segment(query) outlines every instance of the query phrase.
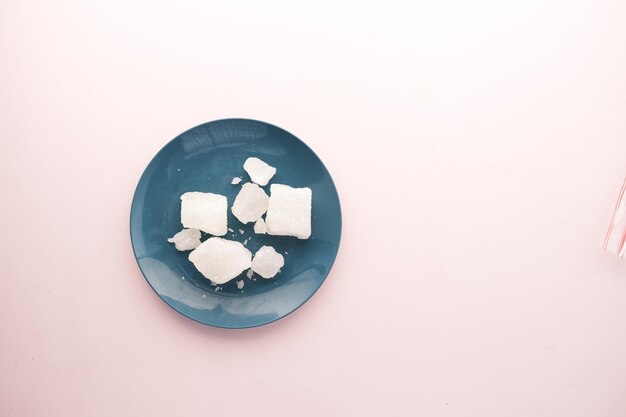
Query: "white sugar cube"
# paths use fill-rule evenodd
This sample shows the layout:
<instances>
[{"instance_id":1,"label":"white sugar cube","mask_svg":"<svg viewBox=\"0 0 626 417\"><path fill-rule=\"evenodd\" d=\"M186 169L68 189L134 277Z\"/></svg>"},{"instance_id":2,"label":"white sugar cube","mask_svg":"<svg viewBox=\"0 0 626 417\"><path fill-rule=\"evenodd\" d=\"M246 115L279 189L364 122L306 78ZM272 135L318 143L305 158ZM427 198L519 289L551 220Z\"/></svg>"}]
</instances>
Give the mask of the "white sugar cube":
<instances>
[{"instance_id":1,"label":"white sugar cube","mask_svg":"<svg viewBox=\"0 0 626 417\"><path fill-rule=\"evenodd\" d=\"M250 177L253 182L259 185L263 186L267 185L270 179L274 176L276 172L276 168L269 165L260 159L255 157L249 157L244 163L243 167Z\"/></svg>"},{"instance_id":2,"label":"white sugar cube","mask_svg":"<svg viewBox=\"0 0 626 417\"><path fill-rule=\"evenodd\" d=\"M235 199L231 210L235 216L243 223L255 222L267 211L269 199L267 195L257 184L249 183L245 183L237 195Z\"/></svg>"},{"instance_id":3,"label":"white sugar cube","mask_svg":"<svg viewBox=\"0 0 626 417\"><path fill-rule=\"evenodd\" d=\"M234 185L238 185L242 180L243 179L239 177L235 177L231 180L231 184Z\"/></svg>"},{"instance_id":4,"label":"white sugar cube","mask_svg":"<svg viewBox=\"0 0 626 417\"><path fill-rule=\"evenodd\" d=\"M270 188L270 198L266 217L265 221L267 225L267 233L271 235L294 236L300 239L308 239L311 234L311 215L312 193L310 188L293 188L289 186L280 184L273 184Z\"/></svg>"},{"instance_id":5,"label":"white sugar cube","mask_svg":"<svg viewBox=\"0 0 626 417\"><path fill-rule=\"evenodd\" d=\"M284 259L282 255L276 252L274 248L270 246L262 246L256 253L252 261L252 270L267 279L274 277L284 265Z\"/></svg>"},{"instance_id":6,"label":"white sugar cube","mask_svg":"<svg viewBox=\"0 0 626 417\"><path fill-rule=\"evenodd\" d=\"M225 196L211 193L193 192L186 192L181 197L181 222L185 228L194 228L216 236L221 236L227 233L227 200Z\"/></svg>"},{"instance_id":7,"label":"white sugar cube","mask_svg":"<svg viewBox=\"0 0 626 417\"><path fill-rule=\"evenodd\" d=\"M212 237L204 242L189 254L189 259L203 276L217 284L222 284L238 276L245 270L251 267L251 252L243 246L240 242L232 241L216 237Z\"/></svg>"},{"instance_id":8,"label":"white sugar cube","mask_svg":"<svg viewBox=\"0 0 626 417\"><path fill-rule=\"evenodd\" d=\"M257 234L266 234L267 230L267 226L263 218L261 218L257 220L254 226L254 232Z\"/></svg>"},{"instance_id":9,"label":"white sugar cube","mask_svg":"<svg viewBox=\"0 0 626 417\"><path fill-rule=\"evenodd\" d=\"M199 246L201 243L200 239L201 235L200 231L196 229L184 229L177 233L171 238L167 239L169 243L174 243L177 250L180 251L192 250Z\"/></svg>"}]
</instances>

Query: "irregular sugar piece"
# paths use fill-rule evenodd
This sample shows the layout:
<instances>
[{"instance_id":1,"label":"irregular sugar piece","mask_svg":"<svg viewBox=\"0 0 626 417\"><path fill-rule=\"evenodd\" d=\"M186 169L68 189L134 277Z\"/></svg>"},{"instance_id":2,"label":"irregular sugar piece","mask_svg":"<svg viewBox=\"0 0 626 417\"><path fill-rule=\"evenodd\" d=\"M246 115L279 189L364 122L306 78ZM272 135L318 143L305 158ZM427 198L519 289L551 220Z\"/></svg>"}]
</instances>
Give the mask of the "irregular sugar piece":
<instances>
[{"instance_id":1,"label":"irregular sugar piece","mask_svg":"<svg viewBox=\"0 0 626 417\"><path fill-rule=\"evenodd\" d=\"M167 239L169 243L174 243L177 250L180 251L192 250L199 246L201 243L200 239L201 235L200 231L197 229L184 229L179 232L175 234L172 238Z\"/></svg>"},{"instance_id":2,"label":"irregular sugar piece","mask_svg":"<svg viewBox=\"0 0 626 417\"><path fill-rule=\"evenodd\" d=\"M217 284L222 284L236 277L251 266L252 253L239 242L224 239L217 237L212 237L204 242L189 254L189 259L203 276Z\"/></svg>"},{"instance_id":3,"label":"irregular sugar piece","mask_svg":"<svg viewBox=\"0 0 626 417\"><path fill-rule=\"evenodd\" d=\"M243 179L239 177L235 177L231 180L231 184L234 185L238 185L242 180Z\"/></svg>"},{"instance_id":4,"label":"irregular sugar piece","mask_svg":"<svg viewBox=\"0 0 626 417\"><path fill-rule=\"evenodd\" d=\"M238 289L240 289L241 290L244 286L245 284L243 280L238 280L236 284Z\"/></svg>"},{"instance_id":5,"label":"irregular sugar piece","mask_svg":"<svg viewBox=\"0 0 626 417\"><path fill-rule=\"evenodd\" d=\"M267 230L267 226L263 218L261 218L257 220L254 226L254 232L257 234L266 234Z\"/></svg>"},{"instance_id":6,"label":"irregular sugar piece","mask_svg":"<svg viewBox=\"0 0 626 417\"><path fill-rule=\"evenodd\" d=\"M263 186L267 185L270 179L274 176L276 172L276 168L269 165L260 159L255 157L249 157L245 162L243 166L244 169L248 174L253 182L259 185Z\"/></svg>"},{"instance_id":7,"label":"irregular sugar piece","mask_svg":"<svg viewBox=\"0 0 626 417\"><path fill-rule=\"evenodd\" d=\"M252 279L254 273L252 269L250 269L246 272L246 276L250 279Z\"/></svg>"},{"instance_id":8,"label":"irregular sugar piece","mask_svg":"<svg viewBox=\"0 0 626 417\"><path fill-rule=\"evenodd\" d=\"M216 236L221 236L227 233L227 200L225 196L211 193L195 192L186 192L181 197L181 222L185 228L194 228Z\"/></svg>"},{"instance_id":9,"label":"irregular sugar piece","mask_svg":"<svg viewBox=\"0 0 626 417\"><path fill-rule=\"evenodd\" d=\"M245 183L237 195L231 208L232 212L238 220L245 224L252 222L256 222L267 210L269 201L269 197L267 195L257 184L249 183Z\"/></svg>"},{"instance_id":10,"label":"irregular sugar piece","mask_svg":"<svg viewBox=\"0 0 626 417\"><path fill-rule=\"evenodd\" d=\"M262 246L255 254L252 263L252 270L267 279L274 277L284 265L284 259L282 255L276 252L274 248L270 246Z\"/></svg>"},{"instance_id":11,"label":"irregular sugar piece","mask_svg":"<svg viewBox=\"0 0 626 417\"><path fill-rule=\"evenodd\" d=\"M280 184L273 184L270 188L270 196L267 214L265 220L267 227L267 233L271 235L294 236L300 239L308 239L311 234L311 214L312 194L311 189L307 187L301 188L293 188L289 186Z\"/></svg>"}]
</instances>

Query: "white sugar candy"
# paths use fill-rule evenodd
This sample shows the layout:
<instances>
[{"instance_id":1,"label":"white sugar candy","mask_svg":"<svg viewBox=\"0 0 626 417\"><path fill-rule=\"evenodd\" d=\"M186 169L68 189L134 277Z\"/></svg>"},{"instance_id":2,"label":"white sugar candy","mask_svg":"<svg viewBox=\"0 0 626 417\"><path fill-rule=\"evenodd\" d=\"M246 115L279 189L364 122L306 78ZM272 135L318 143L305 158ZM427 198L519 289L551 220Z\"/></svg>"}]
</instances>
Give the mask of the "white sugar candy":
<instances>
[{"instance_id":1,"label":"white sugar candy","mask_svg":"<svg viewBox=\"0 0 626 417\"><path fill-rule=\"evenodd\" d=\"M227 240L222 238L212 237L204 242L189 254L189 259L203 276L217 284L221 284L225 283L241 274L245 270L251 267L251 252L239 242Z\"/></svg>"},{"instance_id":2,"label":"white sugar candy","mask_svg":"<svg viewBox=\"0 0 626 417\"><path fill-rule=\"evenodd\" d=\"M238 185L242 180L243 179L239 177L235 177L231 180L231 184L234 185Z\"/></svg>"},{"instance_id":3,"label":"white sugar candy","mask_svg":"<svg viewBox=\"0 0 626 417\"><path fill-rule=\"evenodd\" d=\"M227 233L227 200L225 196L211 193L193 192L186 192L181 197L181 222L185 228L194 228L216 236L221 236Z\"/></svg>"},{"instance_id":4,"label":"white sugar candy","mask_svg":"<svg viewBox=\"0 0 626 417\"><path fill-rule=\"evenodd\" d=\"M254 232L257 234L266 234L267 230L267 226L263 218L259 218L256 222L254 226Z\"/></svg>"},{"instance_id":5,"label":"white sugar candy","mask_svg":"<svg viewBox=\"0 0 626 417\"><path fill-rule=\"evenodd\" d=\"M245 162L243 166L244 169L248 174L253 182L259 185L263 186L267 185L270 179L274 176L276 172L276 168L269 165L260 159L255 157L249 157Z\"/></svg>"},{"instance_id":6,"label":"white sugar candy","mask_svg":"<svg viewBox=\"0 0 626 417\"><path fill-rule=\"evenodd\" d=\"M267 195L257 184L249 183L245 183L242 187L235 199L231 210L235 216L243 223L255 222L267 211L269 199Z\"/></svg>"},{"instance_id":7,"label":"white sugar candy","mask_svg":"<svg viewBox=\"0 0 626 417\"><path fill-rule=\"evenodd\" d=\"M284 259L282 255L276 252L274 248L270 246L262 246L255 254L252 263L252 270L260 275L264 278L268 279L274 277L284 265Z\"/></svg>"},{"instance_id":8,"label":"white sugar candy","mask_svg":"<svg viewBox=\"0 0 626 417\"><path fill-rule=\"evenodd\" d=\"M200 239L201 235L200 231L196 229L184 229L177 233L171 238L167 239L169 243L174 243L177 250L180 251L192 250L199 246L201 243Z\"/></svg>"},{"instance_id":9,"label":"white sugar candy","mask_svg":"<svg viewBox=\"0 0 626 417\"><path fill-rule=\"evenodd\" d=\"M267 227L267 233L271 235L294 236L303 239L308 239L311 234L311 215L312 193L310 188L293 188L289 186L280 184L273 184L270 188L270 196L267 214L265 220Z\"/></svg>"}]
</instances>

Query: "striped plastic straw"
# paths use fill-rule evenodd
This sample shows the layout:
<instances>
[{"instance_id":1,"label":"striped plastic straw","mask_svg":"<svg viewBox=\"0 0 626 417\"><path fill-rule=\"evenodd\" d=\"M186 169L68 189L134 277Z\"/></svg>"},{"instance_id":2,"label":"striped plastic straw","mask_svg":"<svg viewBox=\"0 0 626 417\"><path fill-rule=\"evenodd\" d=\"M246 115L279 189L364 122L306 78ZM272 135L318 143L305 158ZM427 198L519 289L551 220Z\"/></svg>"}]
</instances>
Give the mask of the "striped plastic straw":
<instances>
[{"instance_id":1,"label":"striped plastic straw","mask_svg":"<svg viewBox=\"0 0 626 417\"><path fill-rule=\"evenodd\" d=\"M626 251L626 200L624 197L626 190L626 178L625 180L615 207L611 222L603 245L604 250L615 254L623 258Z\"/></svg>"}]
</instances>

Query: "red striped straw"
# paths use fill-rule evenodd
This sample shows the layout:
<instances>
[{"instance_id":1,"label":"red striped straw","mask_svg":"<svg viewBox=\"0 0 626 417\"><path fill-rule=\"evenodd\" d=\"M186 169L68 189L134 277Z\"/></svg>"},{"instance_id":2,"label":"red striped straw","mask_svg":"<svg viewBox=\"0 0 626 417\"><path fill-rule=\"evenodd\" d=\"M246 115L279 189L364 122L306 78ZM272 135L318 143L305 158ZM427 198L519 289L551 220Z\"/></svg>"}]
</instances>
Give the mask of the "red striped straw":
<instances>
[{"instance_id":1,"label":"red striped straw","mask_svg":"<svg viewBox=\"0 0 626 417\"><path fill-rule=\"evenodd\" d=\"M603 244L603 249L624 258L626 250L626 200L624 196L626 192L626 178L625 180L615 207L609 228Z\"/></svg>"}]
</instances>

